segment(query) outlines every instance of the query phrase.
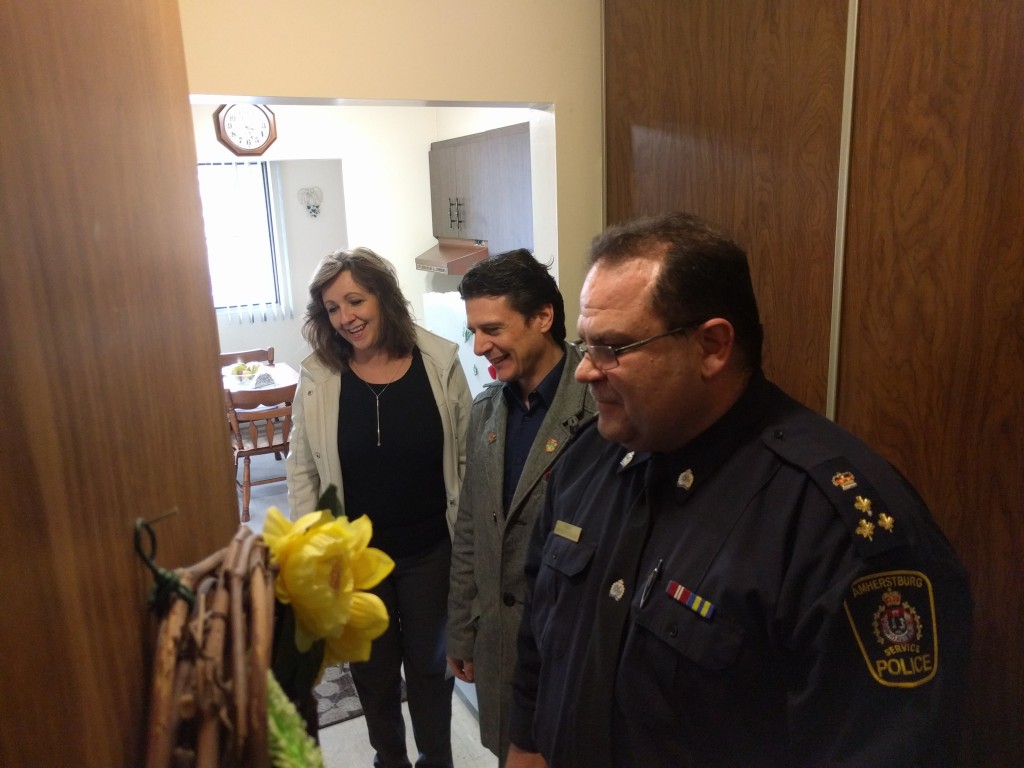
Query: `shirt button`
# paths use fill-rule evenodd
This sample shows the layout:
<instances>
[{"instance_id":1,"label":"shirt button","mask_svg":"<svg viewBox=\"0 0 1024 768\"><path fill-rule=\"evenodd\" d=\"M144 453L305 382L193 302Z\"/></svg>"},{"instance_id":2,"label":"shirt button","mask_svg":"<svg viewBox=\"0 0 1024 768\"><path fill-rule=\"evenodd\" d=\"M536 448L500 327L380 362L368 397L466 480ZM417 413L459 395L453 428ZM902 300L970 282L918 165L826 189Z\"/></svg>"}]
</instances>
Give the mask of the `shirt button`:
<instances>
[{"instance_id":1,"label":"shirt button","mask_svg":"<svg viewBox=\"0 0 1024 768\"><path fill-rule=\"evenodd\" d=\"M670 637L674 638L678 636L678 629L677 625L673 623L669 625L667 629L667 633Z\"/></svg>"},{"instance_id":2,"label":"shirt button","mask_svg":"<svg viewBox=\"0 0 1024 768\"><path fill-rule=\"evenodd\" d=\"M514 595L510 593L504 592L502 597L503 603L507 606L511 607L516 604L516 600Z\"/></svg>"}]
</instances>

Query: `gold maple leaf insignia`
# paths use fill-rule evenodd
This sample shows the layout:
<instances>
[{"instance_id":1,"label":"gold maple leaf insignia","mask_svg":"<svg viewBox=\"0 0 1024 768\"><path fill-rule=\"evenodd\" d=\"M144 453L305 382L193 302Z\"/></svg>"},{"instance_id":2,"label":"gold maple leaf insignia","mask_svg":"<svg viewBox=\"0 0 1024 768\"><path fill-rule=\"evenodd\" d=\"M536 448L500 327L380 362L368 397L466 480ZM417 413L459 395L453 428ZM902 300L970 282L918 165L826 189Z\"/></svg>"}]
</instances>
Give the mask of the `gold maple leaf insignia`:
<instances>
[{"instance_id":1,"label":"gold maple leaf insignia","mask_svg":"<svg viewBox=\"0 0 1024 768\"><path fill-rule=\"evenodd\" d=\"M873 535L875 528L874 524L867 520L862 519L859 523L855 532L860 535L869 540L873 540Z\"/></svg>"},{"instance_id":2,"label":"gold maple leaf insignia","mask_svg":"<svg viewBox=\"0 0 1024 768\"><path fill-rule=\"evenodd\" d=\"M855 509L869 516L872 514L872 505L871 500L858 495L855 500L854 505Z\"/></svg>"},{"instance_id":3,"label":"gold maple leaf insignia","mask_svg":"<svg viewBox=\"0 0 1024 768\"><path fill-rule=\"evenodd\" d=\"M892 532L894 525L894 519L890 516L882 512L879 516L878 521L880 526L887 531Z\"/></svg>"}]
</instances>

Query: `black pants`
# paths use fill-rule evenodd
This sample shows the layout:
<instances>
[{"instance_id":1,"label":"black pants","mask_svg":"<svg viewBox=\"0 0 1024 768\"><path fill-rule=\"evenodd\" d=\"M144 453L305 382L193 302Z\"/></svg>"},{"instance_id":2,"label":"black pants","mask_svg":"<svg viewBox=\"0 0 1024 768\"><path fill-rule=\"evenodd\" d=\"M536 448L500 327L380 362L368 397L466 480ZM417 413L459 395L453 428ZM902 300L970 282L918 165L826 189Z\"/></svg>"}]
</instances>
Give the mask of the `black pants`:
<instances>
[{"instance_id":1,"label":"black pants","mask_svg":"<svg viewBox=\"0 0 1024 768\"><path fill-rule=\"evenodd\" d=\"M414 736L418 751L417 768L452 768L451 735L451 717L454 680L446 667L445 638L451 545L447 538L441 544L422 554L396 560L393 572L372 591L384 601L390 620L387 632L373 642L370 661L350 664L353 681L364 711L370 743L376 752L374 763L379 768L408 768L410 764L406 749L405 724L401 708L401 670L404 665L408 701Z\"/></svg>"}]
</instances>

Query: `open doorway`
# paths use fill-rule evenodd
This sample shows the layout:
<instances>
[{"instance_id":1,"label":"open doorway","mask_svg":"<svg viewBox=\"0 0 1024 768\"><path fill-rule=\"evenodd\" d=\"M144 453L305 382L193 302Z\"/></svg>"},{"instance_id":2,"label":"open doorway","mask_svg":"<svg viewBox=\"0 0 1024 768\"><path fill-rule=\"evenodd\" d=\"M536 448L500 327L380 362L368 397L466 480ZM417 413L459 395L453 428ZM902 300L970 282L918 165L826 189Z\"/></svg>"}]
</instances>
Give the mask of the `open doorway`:
<instances>
[{"instance_id":1,"label":"open doorway","mask_svg":"<svg viewBox=\"0 0 1024 768\"><path fill-rule=\"evenodd\" d=\"M368 246L393 262L417 320L425 319L424 295L456 291L459 277L417 271L414 258L437 242L432 235L428 155L430 143L523 122L530 123L534 254L558 276L555 140L555 115L551 105L472 104L388 102L354 102L331 100L248 99L263 103L274 112L278 137L258 159L275 166L284 264L292 313L273 314L274 327L246 324L223 312L217 316L222 336L231 336L230 346L261 345L263 336L273 336L282 359L296 367L306 352L301 336L301 316L306 300L305 286L320 258L332 249ZM239 159L216 139L214 113L220 104L246 100L235 97L192 96L192 111L198 162L231 162ZM322 198L316 218L307 216L297 191L316 187Z\"/></svg>"}]
</instances>

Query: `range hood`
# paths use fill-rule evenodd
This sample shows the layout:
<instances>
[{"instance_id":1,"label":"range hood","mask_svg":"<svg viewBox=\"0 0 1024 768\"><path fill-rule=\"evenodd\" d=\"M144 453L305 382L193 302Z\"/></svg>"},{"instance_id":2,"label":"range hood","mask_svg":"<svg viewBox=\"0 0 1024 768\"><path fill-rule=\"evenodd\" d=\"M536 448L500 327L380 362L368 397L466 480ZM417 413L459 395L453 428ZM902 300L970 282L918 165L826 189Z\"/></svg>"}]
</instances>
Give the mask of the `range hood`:
<instances>
[{"instance_id":1,"label":"range hood","mask_svg":"<svg viewBox=\"0 0 1024 768\"><path fill-rule=\"evenodd\" d=\"M487 243L483 241L446 238L439 238L437 245L416 257L415 263L418 270L458 276L466 273L470 267L488 257L489 253Z\"/></svg>"}]
</instances>

